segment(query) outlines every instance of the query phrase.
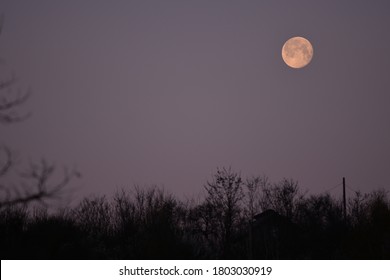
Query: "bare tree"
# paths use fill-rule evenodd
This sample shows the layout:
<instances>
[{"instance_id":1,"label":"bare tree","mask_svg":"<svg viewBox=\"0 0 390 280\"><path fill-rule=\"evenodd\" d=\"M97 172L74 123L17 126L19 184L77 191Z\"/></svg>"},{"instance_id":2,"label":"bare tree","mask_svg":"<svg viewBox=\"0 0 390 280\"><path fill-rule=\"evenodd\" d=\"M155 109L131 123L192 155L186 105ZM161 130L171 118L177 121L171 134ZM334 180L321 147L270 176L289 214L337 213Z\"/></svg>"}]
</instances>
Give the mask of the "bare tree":
<instances>
[{"instance_id":1,"label":"bare tree","mask_svg":"<svg viewBox=\"0 0 390 280\"><path fill-rule=\"evenodd\" d=\"M44 160L42 160L38 163L31 163L25 172L20 174L19 182L17 183L0 184L0 208L19 205L26 205L31 202L38 202L46 206L47 201L60 198L64 189L74 177L80 177L79 171L73 170L69 170L65 168L61 179L54 180L55 174L55 168L54 164L49 164ZM10 164L8 168L12 167Z\"/></svg>"},{"instance_id":2,"label":"bare tree","mask_svg":"<svg viewBox=\"0 0 390 280\"><path fill-rule=\"evenodd\" d=\"M9 177L12 170L16 170L16 155L8 146L4 145L0 147L0 208L18 205L26 205L31 202L36 201L43 203L49 199L58 197L65 186L75 177L79 177L81 175L75 170L70 171L64 167L64 173L61 179L57 180L57 182L53 182L55 170L55 166L43 160L34 164L32 162L25 172L19 175L20 183L15 183L15 178L6 181L6 177ZM18 88L15 76L11 76L0 81L0 125L13 124L24 120L31 114L27 113L21 113L20 107L27 101L30 96L30 90L24 91ZM0 35L3 26L1 16L0 18ZM9 182L14 180L14 184Z\"/></svg>"},{"instance_id":3,"label":"bare tree","mask_svg":"<svg viewBox=\"0 0 390 280\"><path fill-rule=\"evenodd\" d=\"M260 201L261 208L264 210L270 209L274 210L280 214L285 216L291 219L294 217L295 211L297 206L304 196L299 189L298 182L291 179L284 178L282 181L273 185L267 185L263 186L262 191L262 195Z\"/></svg>"},{"instance_id":4,"label":"bare tree","mask_svg":"<svg viewBox=\"0 0 390 280\"><path fill-rule=\"evenodd\" d=\"M240 174L233 172L230 167L229 169L224 168L222 169L218 169L212 181L207 183L205 189L207 192L206 202L211 206L211 210L216 214L212 215L216 218L219 225L218 232L222 233L220 238L222 254L225 255L229 253L233 233L239 223L240 214L242 210L241 205L244 196L242 188L243 182Z\"/></svg>"},{"instance_id":5,"label":"bare tree","mask_svg":"<svg viewBox=\"0 0 390 280\"><path fill-rule=\"evenodd\" d=\"M261 211L266 210L268 209L262 209L261 204L261 192L270 185L269 184L268 177L264 175L262 176L256 176L246 179L244 186L245 186L245 195L246 215L248 220L251 221L255 215L259 213Z\"/></svg>"}]
</instances>

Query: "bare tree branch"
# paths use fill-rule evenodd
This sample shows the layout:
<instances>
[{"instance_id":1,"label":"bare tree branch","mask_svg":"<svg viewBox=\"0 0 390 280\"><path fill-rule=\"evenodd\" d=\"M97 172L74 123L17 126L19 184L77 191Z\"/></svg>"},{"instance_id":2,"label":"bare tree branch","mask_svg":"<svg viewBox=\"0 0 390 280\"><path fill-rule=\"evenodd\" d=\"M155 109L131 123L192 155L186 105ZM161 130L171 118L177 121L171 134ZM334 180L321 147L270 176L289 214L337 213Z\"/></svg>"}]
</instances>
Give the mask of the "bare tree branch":
<instances>
[{"instance_id":1,"label":"bare tree branch","mask_svg":"<svg viewBox=\"0 0 390 280\"><path fill-rule=\"evenodd\" d=\"M19 89L15 94L14 87L16 79L13 77L0 82L0 123L7 124L22 121L29 117L30 115L29 113L25 114L21 114L16 110L27 101L31 94L30 90L23 92Z\"/></svg>"},{"instance_id":2,"label":"bare tree branch","mask_svg":"<svg viewBox=\"0 0 390 280\"><path fill-rule=\"evenodd\" d=\"M1 190L3 195L0 198L0 209L4 207L23 204L24 205L34 202L39 202L43 204L48 200L58 198L63 190L71 181L73 179L81 176L79 172L75 170L70 171L65 168L63 176L59 181L52 183L50 179L54 177L55 166L46 162L44 159L38 164L30 164L29 170L22 174L22 177L29 183L20 184L20 186L13 186L5 187Z\"/></svg>"},{"instance_id":3,"label":"bare tree branch","mask_svg":"<svg viewBox=\"0 0 390 280\"><path fill-rule=\"evenodd\" d=\"M218 169L212 181L207 183L204 187L207 193L206 202L210 205L214 215L218 221L220 229L219 231L223 234L219 237L221 246L222 254L225 254L229 252L232 239L236 226L239 222L241 212L240 203L242 202L244 195L242 189L243 182L240 174L233 172L230 167L229 169L224 168L222 169Z\"/></svg>"},{"instance_id":4,"label":"bare tree branch","mask_svg":"<svg viewBox=\"0 0 390 280\"><path fill-rule=\"evenodd\" d=\"M13 158L11 150L7 147L0 147L0 151L4 156L5 158L4 162L1 162L0 160L0 177L4 176L10 169L13 164Z\"/></svg>"},{"instance_id":5,"label":"bare tree branch","mask_svg":"<svg viewBox=\"0 0 390 280\"><path fill-rule=\"evenodd\" d=\"M30 114L20 114L18 111L19 107L25 103L31 94L30 90L23 92L15 87L17 81L14 74L10 77L0 81L0 123L7 124L22 121L29 117ZM3 24L3 18L4 17L0 16L0 35L2 30Z\"/></svg>"},{"instance_id":6,"label":"bare tree branch","mask_svg":"<svg viewBox=\"0 0 390 280\"><path fill-rule=\"evenodd\" d=\"M44 204L48 199L52 199L58 197L65 186L67 186L74 177L80 177L80 174L75 170L70 171L65 168L63 178L53 184L53 177L56 177L54 173L56 169L54 165L42 160L37 164L31 163L27 171L19 176L19 180L22 179L22 183L11 185L4 182L4 176L9 173L14 164L14 157L10 149L6 147L0 147L0 179L2 179L0 182L0 208L17 205L27 205L28 203L36 201ZM16 87L16 79L14 74L10 77L0 81L0 124L10 124L24 120L30 116L30 114L21 114L19 108L27 101L31 94L31 90L23 91ZM3 18L0 14L0 34L1 34L3 23Z\"/></svg>"}]
</instances>

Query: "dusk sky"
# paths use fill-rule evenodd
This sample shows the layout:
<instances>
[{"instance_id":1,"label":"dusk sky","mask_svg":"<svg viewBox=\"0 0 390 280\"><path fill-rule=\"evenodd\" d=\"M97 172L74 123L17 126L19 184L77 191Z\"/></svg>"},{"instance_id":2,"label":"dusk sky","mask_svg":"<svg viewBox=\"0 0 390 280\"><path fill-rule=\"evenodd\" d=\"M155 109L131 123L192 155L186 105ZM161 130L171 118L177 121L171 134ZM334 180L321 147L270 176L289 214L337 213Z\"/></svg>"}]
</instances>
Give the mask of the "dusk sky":
<instances>
[{"instance_id":1,"label":"dusk sky","mask_svg":"<svg viewBox=\"0 0 390 280\"><path fill-rule=\"evenodd\" d=\"M15 73L22 89L32 88L33 95L21 109L33 115L22 123L0 127L0 144L6 144L18 152L22 161L46 159L59 165L77 166L83 177L76 185L81 187L78 194L111 194L119 187L159 185L180 196L197 195L218 167L230 167L245 176L266 174L273 183L285 177L297 180L302 188L314 193L324 191L341 182L343 176L347 178L347 184L363 191L390 187L390 1L322 1L306 0L264 1L190 0L160 1L0 0L0 12L4 17L3 31L0 37L0 52L2 72ZM301 69L290 68L282 61L281 50L286 40L294 36L303 36L313 44L314 56L309 65Z\"/></svg>"}]
</instances>

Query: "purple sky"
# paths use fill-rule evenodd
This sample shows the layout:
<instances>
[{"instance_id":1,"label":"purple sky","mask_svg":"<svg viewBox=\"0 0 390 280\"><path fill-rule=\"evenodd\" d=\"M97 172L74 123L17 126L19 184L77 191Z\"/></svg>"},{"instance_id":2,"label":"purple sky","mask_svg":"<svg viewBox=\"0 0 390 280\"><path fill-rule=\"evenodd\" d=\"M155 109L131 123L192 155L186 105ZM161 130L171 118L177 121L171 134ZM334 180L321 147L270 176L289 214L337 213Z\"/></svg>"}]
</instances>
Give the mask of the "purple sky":
<instances>
[{"instance_id":1,"label":"purple sky","mask_svg":"<svg viewBox=\"0 0 390 280\"><path fill-rule=\"evenodd\" d=\"M7 69L16 73L22 86L33 88L33 95L24 108L34 114L30 119L20 124L0 127L1 143L7 143L26 160L44 157L61 165L77 166L83 174L79 194L112 193L117 187L158 184L179 195L191 196L200 193L203 185L219 167L228 166L245 176L266 174L274 182L286 177L298 180L302 188L314 192L322 191L337 184L344 175L348 183L358 189L367 190L390 186L390 1L275 1L178 0L174 1L105 1L1 0L0 11L6 19L0 41L0 57L6 60ZM281 60L281 49L284 42L292 36L304 36L314 45L314 57L310 65L300 70L289 69Z\"/></svg>"}]
</instances>

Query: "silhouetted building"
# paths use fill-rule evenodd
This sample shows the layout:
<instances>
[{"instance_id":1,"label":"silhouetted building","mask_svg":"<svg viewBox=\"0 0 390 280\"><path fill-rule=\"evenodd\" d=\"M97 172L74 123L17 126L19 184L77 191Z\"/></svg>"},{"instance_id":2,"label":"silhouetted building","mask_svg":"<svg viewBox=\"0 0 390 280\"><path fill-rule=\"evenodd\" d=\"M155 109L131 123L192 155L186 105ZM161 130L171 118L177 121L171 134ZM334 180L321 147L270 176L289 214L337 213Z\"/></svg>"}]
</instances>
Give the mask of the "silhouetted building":
<instances>
[{"instance_id":1,"label":"silhouetted building","mask_svg":"<svg viewBox=\"0 0 390 280\"><path fill-rule=\"evenodd\" d=\"M299 239L300 239L297 228L287 217L281 215L273 210L267 210L254 216L252 227L252 257L255 259L290 259L297 258L299 254Z\"/></svg>"}]
</instances>

